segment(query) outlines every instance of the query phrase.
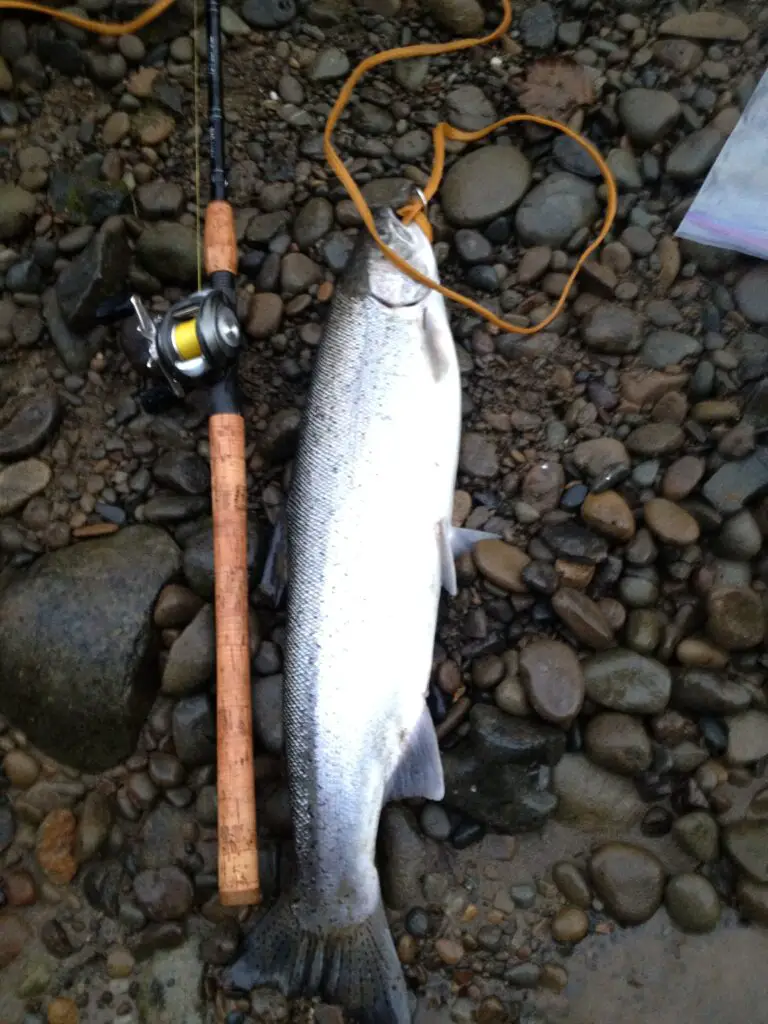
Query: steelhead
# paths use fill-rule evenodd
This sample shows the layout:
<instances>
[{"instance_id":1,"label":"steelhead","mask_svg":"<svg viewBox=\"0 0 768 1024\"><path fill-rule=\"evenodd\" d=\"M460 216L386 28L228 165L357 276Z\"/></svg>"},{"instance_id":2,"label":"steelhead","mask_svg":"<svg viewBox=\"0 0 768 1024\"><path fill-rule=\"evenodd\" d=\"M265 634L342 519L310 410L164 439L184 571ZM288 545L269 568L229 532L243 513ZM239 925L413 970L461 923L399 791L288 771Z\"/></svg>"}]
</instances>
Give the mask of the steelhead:
<instances>
[{"instance_id":1,"label":"steelhead","mask_svg":"<svg viewBox=\"0 0 768 1024\"><path fill-rule=\"evenodd\" d=\"M283 717L296 856L296 883L254 923L239 959L224 973L226 987L247 990L257 985L276 985L286 996L321 994L328 1002L343 1006L351 1019L368 1024L406 1024L411 1020L404 978L384 913L375 856L379 817L386 801L410 798L443 799L444 782L437 740L426 702L441 586L456 594L454 557L488 534L451 528L461 425L461 390L457 357L442 296L402 274L364 233L336 290L313 371L286 510L287 613ZM431 245L419 226L404 226L392 212L377 214L379 236L413 266L437 281L437 267Z\"/></svg>"}]
</instances>

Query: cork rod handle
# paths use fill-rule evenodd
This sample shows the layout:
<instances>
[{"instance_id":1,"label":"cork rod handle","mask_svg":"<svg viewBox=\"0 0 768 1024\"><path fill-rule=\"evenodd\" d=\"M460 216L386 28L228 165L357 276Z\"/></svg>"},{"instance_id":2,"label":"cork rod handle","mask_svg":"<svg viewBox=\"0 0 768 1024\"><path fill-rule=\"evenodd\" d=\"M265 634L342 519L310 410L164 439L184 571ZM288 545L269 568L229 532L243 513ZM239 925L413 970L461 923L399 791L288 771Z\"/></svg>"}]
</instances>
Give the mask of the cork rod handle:
<instances>
[{"instance_id":1,"label":"cork rod handle","mask_svg":"<svg viewBox=\"0 0 768 1024\"><path fill-rule=\"evenodd\" d=\"M218 873L220 903L226 907L260 903L253 752L253 737L248 628L247 517L244 419L236 413L216 413L209 418L210 457L212 481L215 588L217 707Z\"/></svg>"}]
</instances>

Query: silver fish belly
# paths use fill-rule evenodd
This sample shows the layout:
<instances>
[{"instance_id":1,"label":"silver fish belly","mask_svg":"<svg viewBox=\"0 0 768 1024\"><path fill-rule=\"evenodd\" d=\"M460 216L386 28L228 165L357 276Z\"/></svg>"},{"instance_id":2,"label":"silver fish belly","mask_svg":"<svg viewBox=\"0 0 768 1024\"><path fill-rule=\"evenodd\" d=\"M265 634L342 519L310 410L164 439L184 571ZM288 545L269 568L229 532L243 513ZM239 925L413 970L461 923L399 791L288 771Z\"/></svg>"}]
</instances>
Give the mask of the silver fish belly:
<instances>
[{"instance_id":1,"label":"silver fish belly","mask_svg":"<svg viewBox=\"0 0 768 1024\"><path fill-rule=\"evenodd\" d=\"M463 546L451 518L461 427L461 393L458 363L442 296L401 274L367 237L353 254L350 268L338 287L315 364L287 507L288 614L285 655L284 725L298 874L296 885L250 934L244 955L228 972L233 984L277 983L289 994L320 992L365 1024L402 1024L410 1020L403 976L385 918L374 857L380 813L386 800L410 797L443 798L443 780L437 741L425 703L441 585L455 593L453 554ZM379 234L411 264L436 281L437 269L430 244L417 226L405 227L390 213L379 217Z\"/></svg>"}]
</instances>

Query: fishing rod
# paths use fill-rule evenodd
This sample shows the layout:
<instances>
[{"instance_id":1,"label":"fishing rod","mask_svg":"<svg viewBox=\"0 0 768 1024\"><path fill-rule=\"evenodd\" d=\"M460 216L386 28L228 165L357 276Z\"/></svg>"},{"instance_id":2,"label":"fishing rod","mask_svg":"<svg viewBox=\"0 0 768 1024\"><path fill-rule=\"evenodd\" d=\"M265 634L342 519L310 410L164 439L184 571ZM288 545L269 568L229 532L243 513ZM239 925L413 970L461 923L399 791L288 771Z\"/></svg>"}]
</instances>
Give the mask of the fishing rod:
<instances>
[{"instance_id":1,"label":"fishing rod","mask_svg":"<svg viewBox=\"0 0 768 1024\"><path fill-rule=\"evenodd\" d=\"M203 253L207 284L201 288L198 266L198 290L172 305L163 316L152 316L137 294L99 310L102 322L132 317L126 325L138 347L144 370L163 379L174 396L181 399L190 387L207 386L210 401L209 438L213 521L216 659L218 849L219 897L222 905L241 906L261 902L257 844L249 638L247 546L247 491L245 449L245 425L237 394L236 363L243 337L236 312L235 288L238 258L234 213L228 201L221 54L220 0L206 0L207 60L210 192L204 218Z\"/></svg>"}]
</instances>

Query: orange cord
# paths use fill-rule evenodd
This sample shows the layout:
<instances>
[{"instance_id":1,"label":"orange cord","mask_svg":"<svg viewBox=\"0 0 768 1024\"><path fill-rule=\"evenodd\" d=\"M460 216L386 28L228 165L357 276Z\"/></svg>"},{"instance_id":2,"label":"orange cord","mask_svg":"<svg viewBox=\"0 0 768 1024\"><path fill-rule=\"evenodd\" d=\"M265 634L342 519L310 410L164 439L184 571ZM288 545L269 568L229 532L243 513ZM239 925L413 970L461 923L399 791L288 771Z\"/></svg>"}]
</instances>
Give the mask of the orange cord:
<instances>
[{"instance_id":1,"label":"orange cord","mask_svg":"<svg viewBox=\"0 0 768 1024\"><path fill-rule=\"evenodd\" d=\"M501 24L485 38L466 39L437 44L419 44L391 49L371 56L359 64L346 81L328 117L324 134L324 154L332 169L350 196L367 229L387 258L412 279L440 293L445 297L476 313L501 330L520 335L532 335L550 325L562 311L578 274L587 260L606 238L616 217L618 196L614 177L602 156L590 142L566 126L545 118L524 114L511 115L485 128L473 132L460 130L446 122L440 122L433 130L434 160L428 183L422 191L426 202L432 199L438 190L444 172L446 140L468 143L479 141L498 129L512 123L528 122L559 130L582 146L596 162L604 179L608 193L605 219L597 237L580 256L553 310L536 326L522 327L511 324L474 300L430 279L411 266L383 241L376 230L374 219L362 193L347 170L332 143L332 134L351 97L354 88L363 75L373 68L390 61L451 53L495 42L509 29L512 17L510 0L501 0L504 12ZM431 239L432 233L422 201L417 198L398 211L405 223L417 222Z\"/></svg>"},{"instance_id":2,"label":"orange cord","mask_svg":"<svg viewBox=\"0 0 768 1024\"><path fill-rule=\"evenodd\" d=\"M65 22L80 29L104 36L118 36L136 33L158 17L177 0L158 0L133 20L125 23L104 23L85 18L70 12L50 7L27 0L0 0L0 9L20 10L45 15Z\"/></svg>"},{"instance_id":3,"label":"orange cord","mask_svg":"<svg viewBox=\"0 0 768 1024\"><path fill-rule=\"evenodd\" d=\"M529 122L560 131L583 147L596 163L603 177L608 194L606 215L598 235L578 259L554 308L539 324L529 327L514 326L472 299L430 279L411 266L384 242L377 232L373 216L360 190L333 146L332 136L358 82L369 70L391 61L451 53L495 42L509 30L512 21L511 0L501 0L504 14L500 25L486 37L457 40L447 43L423 44L394 48L371 56L360 63L346 81L328 117L324 134L324 154L331 168L350 196L365 226L381 250L394 265L409 277L477 314L501 330L520 335L532 335L549 326L562 311L575 280L587 260L606 238L615 220L618 198L617 187L612 173L600 153L589 141L563 124L536 115L514 114L476 132L463 131L446 122L441 122L433 129L434 160L428 183L422 191L427 203L438 191L444 173L446 140L468 143L480 141L499 128L518 122ZM97 22L71 13L25 0L0 0L0 9L16 9L47 15L96 34L115 36L135 33L162 14L176 0L158 0L131 22L118 24ZM431 239L431 227L420 199L415 199L398 212L406 223L416 222Z\"/></svg>"}]
</instances>

